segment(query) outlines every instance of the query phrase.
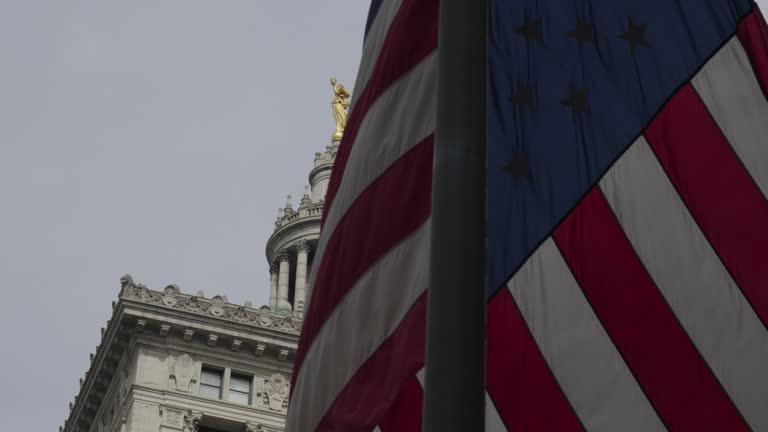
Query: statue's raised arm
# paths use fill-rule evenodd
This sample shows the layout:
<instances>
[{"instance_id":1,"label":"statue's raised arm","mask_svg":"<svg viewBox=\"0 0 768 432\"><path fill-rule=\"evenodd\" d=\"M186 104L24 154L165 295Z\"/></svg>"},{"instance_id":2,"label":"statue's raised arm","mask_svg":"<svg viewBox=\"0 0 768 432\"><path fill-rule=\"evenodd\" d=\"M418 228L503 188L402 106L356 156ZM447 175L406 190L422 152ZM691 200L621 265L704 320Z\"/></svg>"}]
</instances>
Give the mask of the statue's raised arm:
<instances>
[{"instance_id":1,"label":"statue's raised arm","mask_svg":"<svg viewBox=\"0 0 768 432\"><path fill-rule=\"evenodd\" d=\"M340 142L343 136L344 128L345 130L347 119L347 109L350 104L349 100L350 94L343 85L337 83L336 78L331 78L330 82L334 91L334 94L332 102L332 109L336 125L336 129L332 136L332 142Z\"/></svg>"}]
</instances>

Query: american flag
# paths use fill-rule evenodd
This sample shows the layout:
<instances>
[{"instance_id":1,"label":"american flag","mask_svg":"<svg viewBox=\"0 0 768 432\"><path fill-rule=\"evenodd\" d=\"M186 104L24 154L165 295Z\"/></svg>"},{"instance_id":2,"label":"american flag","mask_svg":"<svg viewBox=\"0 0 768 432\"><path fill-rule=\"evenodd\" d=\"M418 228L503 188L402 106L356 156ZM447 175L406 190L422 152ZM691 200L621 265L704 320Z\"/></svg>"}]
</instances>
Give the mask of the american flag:
<instances>
[{"instance_id":1,"label":"american flag","mask_svg":"<svg viewBox=\"0 0 768 432\"><path fill-rule=\"evenodd\" d=\"M487 431L729 431L768 430L768 98L768 29L752 0L490 0L488 49L487 332ZM438 0L373 0L349 119L326 198L323 230L310 281L310 299L294 371L287 431L420 431L430 237L431 229L432 152L436 112Z\"/></svg>"}]
</instances>

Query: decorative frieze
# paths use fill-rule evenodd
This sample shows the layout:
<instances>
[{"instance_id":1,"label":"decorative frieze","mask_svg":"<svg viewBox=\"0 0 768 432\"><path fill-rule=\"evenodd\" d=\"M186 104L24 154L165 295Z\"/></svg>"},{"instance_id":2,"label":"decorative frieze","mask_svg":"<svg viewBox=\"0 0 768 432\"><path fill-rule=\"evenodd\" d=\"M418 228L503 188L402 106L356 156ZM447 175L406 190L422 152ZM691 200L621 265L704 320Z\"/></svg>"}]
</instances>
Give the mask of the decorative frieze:
<instances>
[{"instance_id":1,"label":"decorative frieze","mask_svg":"<svg viewBox=\"0 0 768 432\"><path fill-rule=\"evenodd\" d=\"M121 298L183 311L219 318L230 321L288 333L294 335L299 335L301 327L301 320L297 317L274 314L269 307L256 309L228 303L225 296L215 296L210 299L182 294L177 286L171 284L161 292L154 291L141 284L136 284L129 275L125 275L121 280L122 285ZM146 321L140 319L137 323L137 330L142 330L146 325Z\"/></svg>"}]
</instances>

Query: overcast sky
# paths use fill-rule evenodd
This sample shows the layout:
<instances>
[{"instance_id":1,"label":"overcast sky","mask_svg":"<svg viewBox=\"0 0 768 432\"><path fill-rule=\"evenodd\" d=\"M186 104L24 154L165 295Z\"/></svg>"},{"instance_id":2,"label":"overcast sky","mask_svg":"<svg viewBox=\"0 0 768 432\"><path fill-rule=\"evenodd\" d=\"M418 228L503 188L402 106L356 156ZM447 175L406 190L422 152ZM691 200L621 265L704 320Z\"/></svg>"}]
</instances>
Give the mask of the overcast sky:
<instances>
[{"instance_id":1,"label":"overcast sky","mask_svg":"<svg viewBox=\"0 0 768 432\"><path fill-rule=\"evenodd\" d=\"M316 151L327 145L334 126L330 109L330 75L352 88L358 62L368 1L362 0L287 1L283 0L0 0L0 287L3 297L0 324L4 334L0 354L0 409L4 431L54 431L62 424L98 341L119 290L119 278L126 272L155 290L175 282L186 293L226 294L233 303L252 299L257 306L267 301L269 284L264 248L278 210L288 193L301 194Z\"/></svg>"},{"instance_id":2,"label":"overcast sky","mask_svg":"<svg viewBox=\"0 0 768 432\"><path fill-rule=\"evenodd\" d=\"M328 145L333 128L330 76L351 87L357 70L368 3L362 0L287 1L249 0L0 0L0 286L2 290L0 325L4 334L0 356L0 410L4 431L54 431L62 424L99 339L119 290L119 279L126 272L155 290L176 282L186 293L226 294L233 303L252 299L258 306L267 302L269 285L264 246L287 193L301 196L315 153Z\"/></svg>"}]
</instances>

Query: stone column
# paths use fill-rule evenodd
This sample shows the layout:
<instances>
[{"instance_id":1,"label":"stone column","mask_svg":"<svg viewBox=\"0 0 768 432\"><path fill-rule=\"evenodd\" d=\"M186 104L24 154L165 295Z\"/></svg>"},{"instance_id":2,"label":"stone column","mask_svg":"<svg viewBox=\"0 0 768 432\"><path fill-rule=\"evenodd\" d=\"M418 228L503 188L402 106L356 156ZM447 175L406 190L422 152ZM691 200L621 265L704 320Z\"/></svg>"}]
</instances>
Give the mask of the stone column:
<instances>
[{"instance_id":1,"label":"stone column","mask_svg":"<svg viewBox=\"0 0 768 432\"><path fill-rule=\"evenodd\" d=\"M297 251L297 262L295 286L294 306L294 315L297 317L303 317L306 292L308 254L310 250L309 242L303 241L298 244Z\"/></svg>"},{"instance_id":2,"label":"stone column","mask_svg":"<svg viewBox=\"0 0 768 432\"><path fill-rule=\"evenodd\" d=\"M276 265L272 264L269 269L271 282L270 291L269 305L272 310L276 310L277 305L278 289L278 269Z\"/></svg>"},{"instance_id":3,"label":"stone column","mask_svg":"<svg viewBox=\"0 0 768 432\"><path fill-rule=\"evenodd\" d=\"M286 250L282 250L278 256L279 266L277 301L276 311L279 313L290 314L292 310L291 304L288 302L289 280L289 256Z\"/></svg>"},{"instance_id":4,"label":"stone column","mask_svg":"<svg viewBox=\"0 0 768 432\"><path fill-rule=\"evenodd\" d=\"M229 401L229 389L231 381L231 368L225 368L223 376L222 384L221 389L221 399L225 401Z\"/></svg>"}]
</instances>

